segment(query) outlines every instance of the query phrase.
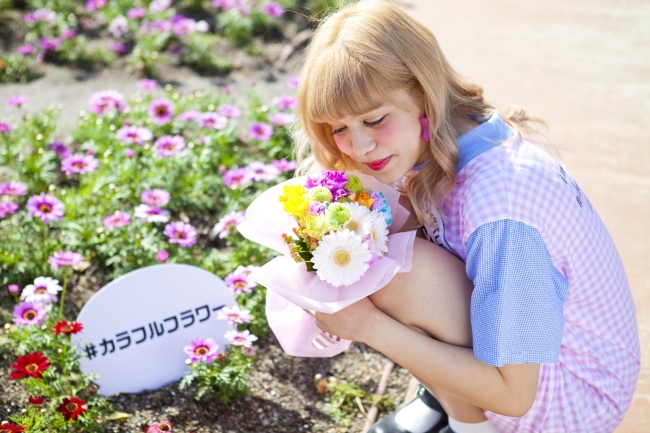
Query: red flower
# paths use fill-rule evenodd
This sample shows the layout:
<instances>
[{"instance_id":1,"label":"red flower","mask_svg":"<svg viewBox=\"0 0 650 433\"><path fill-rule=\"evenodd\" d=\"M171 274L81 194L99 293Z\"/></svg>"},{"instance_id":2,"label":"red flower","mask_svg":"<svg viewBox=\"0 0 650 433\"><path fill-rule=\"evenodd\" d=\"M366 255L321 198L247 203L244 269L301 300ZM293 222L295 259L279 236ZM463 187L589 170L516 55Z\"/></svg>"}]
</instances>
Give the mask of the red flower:
<instances>
[{"instance_id":1,"label":"red flower","mask_svg":"<svg viewBox=\"0 0 650 433\"><path fill-rule=\"evenodd\" d=\"M146 433L172 432L173 431L172 424L170 421L163 421L161 422L155 422L150 426L146 429Z\"/></svg>"},{"instance_id":2,"label":"red flower","mask_svg":"<svg viewBox=\"0 0 650 433\"><path fill-rule=\"evenodd\" d=\"M21 378L31 377L36 378L41 378L43 377L41 373L47 369L50 365L47 357L44 356L42 352L36 352L18 357L16 361L12 366L13 371L9 377L13 380Z\"/></svg>"},{"instance_id":3,"label":"red flower","mask_svg":"<svg viewBox=\"0 0 650 433\"><path fill-rule=\"evenodd\" d=\"M75 334L83 330L82 324L75 321L69 322L62 320L55 325L52 332L56 335L60 335L62 333L68 335Z\"/></svg>"},{"instance_id":4,"label":"red flower","mask_svg":"<svg viewBox=\"0 0 650 433\"><path fill-rule=\"evenodd\" d=\"M29 402L35 405L40 405L44 403L44 398L41 396L30 396L28 400L29 400Z\"/></svg>"},{"instance_id":5,"label":"red flower","mask_svg":"<svg viewBox=\"0 0 650 433\"><path fill-rule=\"evenodd\" d=\"M86 402L82 400L75 397L65 398L64 397L63 402L55 409L63 415L66 421L72 420L76 421L78 417L87 411L86 406L85 407Z\"/></svg>"},{"instance_id":6,"label":"red flower","mask_svg":"<svg viewBox=\"0 0 650 433\"><path fill-rule=\"evenodd\" d=\"M0 433L13 433L24 432L24 427L11 423L6 423L1 425L0 426Z\"/></svg>"}]
</instances>

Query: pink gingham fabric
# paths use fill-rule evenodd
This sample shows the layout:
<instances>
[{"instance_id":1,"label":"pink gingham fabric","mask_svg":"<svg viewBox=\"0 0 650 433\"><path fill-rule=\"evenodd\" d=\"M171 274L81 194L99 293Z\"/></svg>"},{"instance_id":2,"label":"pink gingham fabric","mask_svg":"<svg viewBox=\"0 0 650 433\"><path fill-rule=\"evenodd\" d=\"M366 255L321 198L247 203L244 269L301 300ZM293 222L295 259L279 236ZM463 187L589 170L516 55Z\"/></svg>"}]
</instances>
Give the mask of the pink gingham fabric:
<instances>
[{"instance_id":1,"label":"pink gingham fabric","mask_svg":"<svg viewBox=\"0 0 650 433\"><path fill-rule=\"evenodd\" d=\"M560 164L537 146L524 140L503 141L504 135L512 135L496 110L485 123L459 138L461 162L455 186L443 203L443 209L448 219L436 217L439 227L426 227L429 238L467 262L468 239L484 225L506 220L524 224L539 232L553 264L569 283L569 290L563 308L563 328L557 362L542 362L536 399L528 414L517 418L486 412L488 417L501 433L612 432L621 421L631 401L640 368L640 353L635 309L622 262L612 239L595 210L576 182ZM476 315L482 312L472 311L472 327Z\"/></svg>"}]
</instances>

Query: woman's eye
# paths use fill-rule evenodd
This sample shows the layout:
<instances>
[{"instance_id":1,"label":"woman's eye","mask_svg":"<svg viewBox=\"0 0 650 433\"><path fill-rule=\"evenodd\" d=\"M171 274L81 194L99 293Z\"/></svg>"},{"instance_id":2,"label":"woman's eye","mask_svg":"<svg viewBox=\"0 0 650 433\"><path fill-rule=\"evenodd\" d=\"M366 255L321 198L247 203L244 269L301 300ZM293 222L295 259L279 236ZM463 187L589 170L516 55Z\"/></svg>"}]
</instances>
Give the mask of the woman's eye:
<instances>
[{"instance_id":1,"label":"woman's eye","mask_svg":"<svg viewBox=\"0 0 650 433\"><path fill-rule=\"evenodd\" d=\"M342 132L345 128L346 127L342 127L338 129L332 131L332 135L336 135L337 133Z\"/></svg>"},{"instance_id":2,"label":"woman's eye","mask_svg":"<svg viewBox=\"0 0 650 433\"><path fill-rule=\"evenodd\" d=\"M383 121L386 117L386 114L379 119L373 122L364 122L365 125L369 127L375 127L382 123Z\"/></svg>"}]
</instances>

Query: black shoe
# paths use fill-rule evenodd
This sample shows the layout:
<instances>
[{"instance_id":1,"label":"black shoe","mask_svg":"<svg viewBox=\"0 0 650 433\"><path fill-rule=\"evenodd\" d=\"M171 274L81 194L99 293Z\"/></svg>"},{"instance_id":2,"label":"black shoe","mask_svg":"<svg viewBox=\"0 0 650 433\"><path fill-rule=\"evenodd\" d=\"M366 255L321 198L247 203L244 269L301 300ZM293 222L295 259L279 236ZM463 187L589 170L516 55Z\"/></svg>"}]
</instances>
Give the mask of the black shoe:
<instances>
[{"instance_id":1,"label":"black shoe","mask_svg":"<svg viewBox=\"0 0 650 433\"><path fill-rule=\"evenodd\" d=\"M414 401L419 399L423 401L426 405L442 414L441 419L436 424L426 431L426 433L439 433L441 429L447 426L448 422L446 413L440 404L433 395L420 385L417 392ZM367 433L411 433L396 423L395 418L397 411L395 411L384 417L375 424ZM405 407L412 403L411 401Z\"/></svg>"}]
</instances>

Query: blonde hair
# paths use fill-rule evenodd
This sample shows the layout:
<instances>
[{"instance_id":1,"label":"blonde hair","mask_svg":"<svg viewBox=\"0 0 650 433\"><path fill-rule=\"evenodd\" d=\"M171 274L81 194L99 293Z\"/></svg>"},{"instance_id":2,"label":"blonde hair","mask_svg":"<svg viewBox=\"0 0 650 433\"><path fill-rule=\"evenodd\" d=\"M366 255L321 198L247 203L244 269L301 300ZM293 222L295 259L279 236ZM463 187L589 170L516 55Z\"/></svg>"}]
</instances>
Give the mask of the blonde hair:
<instances>
[{"instance_id":1,"label":"blonde hair","mask_svg":"<svg viewBox=\"0 0 650 433\"><path fill-rule=\"evenodd\" d=\"M433 224L429 209L432 205L441 212L441 203L454 184L458 159L457 131L452 121L461 117L487 117L494 108L484 101L482 88L457 73L445 58L432 32L387 0L361 0L345 6L322 21L313 35L306 52L305 61L298 90L298 131L295 136L294 151L298 164L298 174L309 173L316 168L344 171L366 171L363 167L336 147L329 122L349 115L356 116L374 110L390 98L388 94L397 89L405 89L417 102L429 121L430 133L429 151L432 161L406 185L408 195L419 221ZM517 131L518 139L530 119L522 108L507 111L504 122Z\"/></svg>"}]
</instances>

